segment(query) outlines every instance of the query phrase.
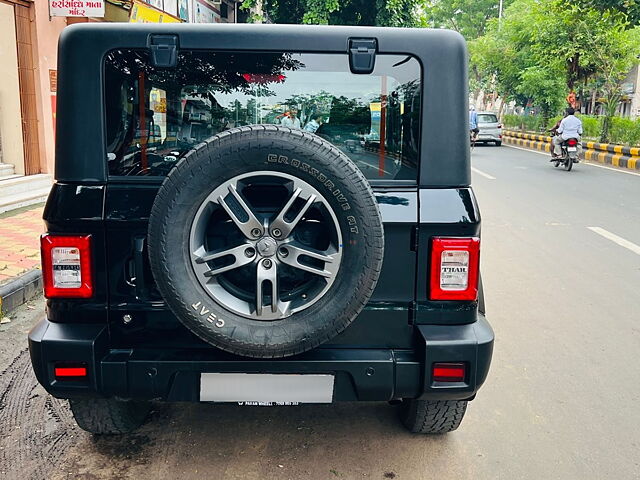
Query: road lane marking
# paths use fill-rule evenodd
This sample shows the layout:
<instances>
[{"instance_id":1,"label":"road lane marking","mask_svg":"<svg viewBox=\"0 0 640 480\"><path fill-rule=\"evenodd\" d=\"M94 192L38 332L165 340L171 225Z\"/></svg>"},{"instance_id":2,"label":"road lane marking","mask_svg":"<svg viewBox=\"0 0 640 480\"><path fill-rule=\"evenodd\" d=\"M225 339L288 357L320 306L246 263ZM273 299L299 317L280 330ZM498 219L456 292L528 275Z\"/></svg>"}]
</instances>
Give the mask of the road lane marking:
<instances>
[{"instance_id":1,"label":"road lane marking","mask_svg":"<svg viewBox=\"0 0 640 480\"><path fill-rule=\"evenodd\" d=\"M637 254L640 255L640 245L638 245L614 234L600 227L586 227L590 230L602 236L623 247L628 249Z\"/></svg>"},{"instance_id":2,"label":"road lane marking","mask_svg":"<svg viewBox=\"0 0 640 480\"><path fill-rule=\"evenodd\" d=\"M493 180L497 179L496 178L474 167L471 167L471 170L476 173L486 178Z\"/></svg>"},{"instance_id":3,"label":"road lane marking","mask_svg":"<svg viewBox=\"0 0 640 480\"><path fill-rule=\"evenodd\" d=\"M579 163L588 166L600 168L612 171L636 176L640 176L640 173L625 170L621 168L614 168L599 164L595 163L590 163L583 160ZM504 145L507 147L525 151L542 155L549 157L549 152L543 152L515 146L511 145Z\"/></svg>"}]
</instances>

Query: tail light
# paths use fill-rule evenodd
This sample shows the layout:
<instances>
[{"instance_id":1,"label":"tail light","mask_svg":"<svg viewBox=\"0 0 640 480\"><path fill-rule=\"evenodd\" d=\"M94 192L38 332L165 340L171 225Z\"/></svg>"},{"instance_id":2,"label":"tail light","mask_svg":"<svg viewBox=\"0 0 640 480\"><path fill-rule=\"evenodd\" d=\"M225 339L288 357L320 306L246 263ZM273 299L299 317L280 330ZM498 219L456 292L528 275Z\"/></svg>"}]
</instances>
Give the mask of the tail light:
<instances>
[{"instance_id":1,"label":"tail light","mask_svg":"<svg viewBox=\"0 0 640 480\"><path fill-rule=\"evenodd\" d=\"M432 378L434 382L462 382L465 380L466 368L464 363L453 363L444 362L440 363L434 363L432 369Z\"/></svg>"},{"instance_id":2,"label":"tail light","mask_svg":"<svg viewBox=\"0 0 640 480\"><path fill-rule=\"evenodd\" d=\"M81 363L61 362L54 365L54 375L56 380L69 381L85 380L88 376L88 371L86 363Z\"/></svg>"},{"instance_id":3,"label":"tail light","mask_svg":"<svg viewBox=\"0 0 640 480\"><path fill-rule=\"evenodd\" d=\"M44 294L48 298L60 297L65 298L88 298L92 296L93 290L91 263L91 235L77 236L66 236L43 234L41 238L41 250L44 290Z\"/></svg>"},{"instance_id":4,"label":"tail light","mask_svg":"<svg viewBox=\"0 0 640 480\"><path fill-rule=\"evenodd\" d=\"M472 301L477 299L478 287L479 253L480 240L476 237L465 238L453 237L435 237L431 242L430 300L463 300Z\"/></svg>"},{"instance_id":5,"label":"tail light","mask_svg":"<svg viewBox=\"0 0 640 480\"><path fill-rule=\"evenodd\" d=\"M577 139L573 138L569 139L568 138L567 142L569 146L576 146L578 142L577 143Z\"/></svg>"}]
</instances>

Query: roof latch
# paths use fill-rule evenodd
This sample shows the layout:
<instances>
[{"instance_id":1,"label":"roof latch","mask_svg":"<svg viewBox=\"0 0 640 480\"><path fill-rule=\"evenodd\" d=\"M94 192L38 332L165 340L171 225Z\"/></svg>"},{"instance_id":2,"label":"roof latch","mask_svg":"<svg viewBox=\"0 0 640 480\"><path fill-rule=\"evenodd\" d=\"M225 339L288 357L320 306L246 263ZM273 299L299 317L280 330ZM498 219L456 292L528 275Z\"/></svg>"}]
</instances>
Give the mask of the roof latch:
<instances>
[{"instance_id":1,"label":"roof latch","mask_svg":"<svg viewBox=\"0 0 640 480\"><path fill-rule=\"evenodd\" d=\"M377 49L377 39L349 39L349 60L351 72L355 74L371 74L375 65L375 57Z\"/></svg>"},{"instance_id":2,"label":"roof latch","mask_svg":"<svg viewBox=\"0 0 640 480\"><path fill-rule=\"evenodd\" d=\"M148 40L149 48L151 51L151 60L154 67L175 67L177 63L178 39L177 35L150 35Z\"/></svg>"}]
</instances>

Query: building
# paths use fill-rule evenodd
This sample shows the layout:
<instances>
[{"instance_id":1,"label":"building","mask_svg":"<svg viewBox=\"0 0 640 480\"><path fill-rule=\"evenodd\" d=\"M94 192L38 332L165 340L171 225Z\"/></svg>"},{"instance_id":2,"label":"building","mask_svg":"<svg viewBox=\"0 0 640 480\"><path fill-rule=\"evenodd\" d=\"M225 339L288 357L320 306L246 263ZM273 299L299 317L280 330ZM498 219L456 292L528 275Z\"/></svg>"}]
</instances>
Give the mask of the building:
<instances>
[{"instance_id":1,"label":"building","mask_svg":"<svg viewBox=\"0 0 640 480\"><path fill-rule=\"evenodd\" d=\"M74 4L83 4L84 8L68 8L68 3L57 0L0 0L0 61L3 77L0 87L0 213L21 206L44 201L52 181L54 160L57 74L57 41L61 32L67 25L83 22L144 22L237 23L246 22L250 13L240 10L241 0L105 0L77 0Z\"/></svg>"},{"instance_id":2,"label":"building","mask_svg":"<svg viewBox=\"0 0 640 480\"><path fill-rule=\"evenodd\" d=\"M623 96L619 109L619 113L621 116L630 117L636 119L640 117L640 65L635 65L621 84Z\"/></svg>"},{"instance_id":3,"label":"building","mask_svg":"<svg viewBox=\"0 0 640 480\"><path fill-rule=\"evenodd\" d=\"M616 115L623 117L634 119L640 118L640 66L636 64L620 83L622 96L616 111ZM603 109L599 95L599 92L587 91L581 100L582 105L581 109L582 113L596 115L603 113Z\"/></svg>"}]
</instances>

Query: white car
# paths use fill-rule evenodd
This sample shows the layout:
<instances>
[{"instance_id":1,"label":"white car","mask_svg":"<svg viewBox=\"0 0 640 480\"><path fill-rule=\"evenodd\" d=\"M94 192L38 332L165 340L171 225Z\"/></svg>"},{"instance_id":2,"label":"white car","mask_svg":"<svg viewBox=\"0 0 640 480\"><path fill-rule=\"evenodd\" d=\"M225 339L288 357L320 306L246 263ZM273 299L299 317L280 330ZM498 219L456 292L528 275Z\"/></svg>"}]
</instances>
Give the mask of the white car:
<instances>
[{"instance_id":1,"label":"white car","mask_svg":"<svg viewBox=\"0 0 640 480\"><path fill-rule=\"evenodd\" d=\"M499 122L496 114L492 112L478 112L477 116L479 132L476 143L486 143L493 142L496 146L500 146L502 142L502 126Z\"/></svg>"}]
</instances>

